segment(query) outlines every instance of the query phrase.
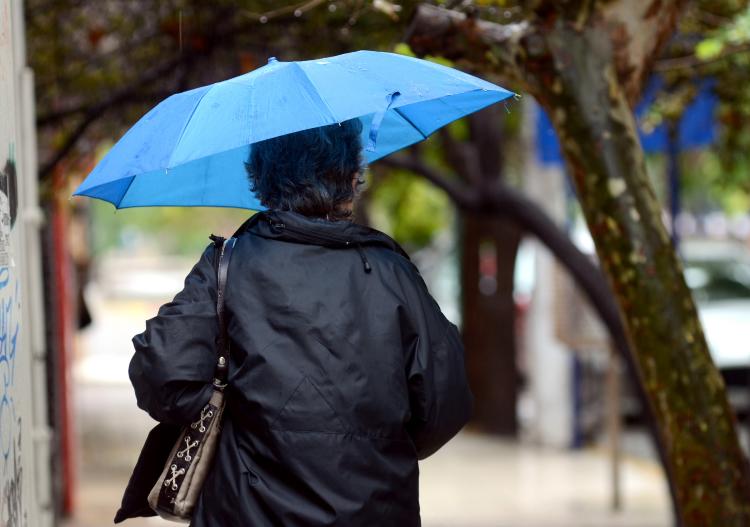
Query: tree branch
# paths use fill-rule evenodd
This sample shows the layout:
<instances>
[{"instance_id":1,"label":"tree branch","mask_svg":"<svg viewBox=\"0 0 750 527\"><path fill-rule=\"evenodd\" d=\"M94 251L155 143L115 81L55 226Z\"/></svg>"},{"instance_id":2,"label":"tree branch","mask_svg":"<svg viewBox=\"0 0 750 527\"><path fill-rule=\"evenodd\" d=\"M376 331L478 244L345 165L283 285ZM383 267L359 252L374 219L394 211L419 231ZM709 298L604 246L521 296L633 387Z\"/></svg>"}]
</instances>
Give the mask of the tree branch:
<instances>
[{"instance_id":1,"label":"tree branch","mask_svg":"<svg viewBox=\"0 0 750 527\"><path fill-rule=\"evenodd\" d=\"M82 104L42 115L37 118L37 128L44 128L57 124L63 119L77 115L83 114L87 115L92 107L90 103L86 104ZM173 91L163 90L150 91L152 92L137 93L133 92L132 95L126 97L119 100L118 104L150 103L154 101L161 100L173 94ZM99 108L99 102L95 105Z\"/></svg>"},{"instance_id":2,"label":"tree branch","mask_svg":"<svg viewBox=\"0 0 750 527\"><path fill-rule=\"evenodd\" d=\"M476 150L473 145L455 140L448 129L443 127L438 132L442 142L444 157L449 166L468 184L474 188L478 188L482 182L482 175Z\"/></svg>"},{"instance_id":3,"label":"tree branch","mask_svg":"<svg viewBox=\"0 0 750 527\"><path fill-rule=\"evenodd\" d=\"M148 73L139 77L130 84L105 99L92 104L83 104L79 106L40 116L37 121L39 126L48 126L57 122L62 118L78 114L84 114L81 121L50 160L41 169L39 173L40 180L48 177L52 172L56 164L63 160L73 149L76 143L96 120L111 107L137 99L144 99L139 94L140 90L145 86L158 80L180 66L191 66L198 56L205 57L210 56L213 51L228 39L233 38L264 22L257 20L237 22L221 30L221 39L210 40L206 50L199 54L184 52ZM262 16L267 16L269 21L279 24L298 19L295 12L287 9L280 12L270 12ZM300 3L297 7L302 12L309 11L323 4L320 0L312 0ZM225 11L216 11L217 24L213 26L218 27L218 23L226 19ZM179 84L183 87L187 84L188 76L183 76Z\"/></svg>"},{"instance_id":4,"label":"tree branch","mask_svg":"<svg viewBox=\"0 0 750 527\"><path fill-rule=\"evenodd\" d=\"M435 168L431 167L419 159L401 154L395 154L377 161L380 165L392 168L407 170L423 177L447 193L453 202L460 208L473 208L478 206L479 202L480 196L469 187L461 185L450 179L448 175Z\"/></svg>"},{"instance_id":5,"label":"tree branch","mask_svg":"<svg viewBox=\"0 0 750 527\"><path fill-rule=\"evenodd\" d=\"M538 238L541 243L546 246L559 262L568 272L589 301L609 333L617 349L626 361L631 360L626 334L610 289L607 284L601 271L587 255L580 251L570 239L536 203L522 193L504 184L497 184L487 196L494 215L511 220L522 229Z\"/></svg>"},{"instance_id":6,"label":"tree branch","mask_svg":"<svg viewBox=\"0 0 750 527\"><path fill-rule=\"evenodd\" d=\"M490 192L481 195L472 188L457 184L445 174L420 160L398 154L380 160L379 164L393 168L408 170L423 177L445 191L459 208L487 214L511 220L523 230L535 236L553 253L560 263L571 275L602 320L618 350L626 361L631 361L626 335L610 290L601 271L590 258L580 251L569 238L535 202L518 191L504 184L495 185Z\"/></svg>"},{"instance_id":7,"label":"tree branch","mask_svg":"<svg viewBox=\"0 0 750 527\"><path fill-rule=\"evenodd\" d=\"M39 177L42 181L51 175L56 165L66 157L73 149L78 141L92 124L108 109L127 100L132 96L145 84L150 84L172 70L182 62L188 62L194 59L190 57L178 56L154 69L129 86L115 93L108 98L88 108L82 120L66 138L63 144L55 153L53 157L42 166L39 172Z\"/></svg>"},{"instance_id":8,"label":"tree branch","mask_svg":"<svg viewBox=\"0 0 750 527\"><path fill-rule=\"evenodd\" d=\"M530 26L525 22L521 22L503 25L467 17L465 14L421 3L417 8L406 34L405 40L417 55L439 55L461 64L474 66L481 63L486 71L488 67L510 79L519 80L524 77L523 70L518 66L521 62L519 55L522 51L521 40L528 35Z\"/></svg>"},{"instance_id":9,"label":"tree branch","mask_svg":"<svg viewBox=\"0 0 750 527\"><path fill-rule=\"evenodd\" d=\"M78 141L85 133L91 124L97 120L101 115L90 111L84 118L66 138L63 144L55 153L53 157L40 168L39 173L39 177L40 181L45 180L52 175L55 168L73 149Z\"/></svg>"},{"instance_id":10,"label":"tree branch","mask_svg":"<svg viewBox=\"0 0 750 527\"><path fill-rule=\"evenodd\" d=\"M490 185L499 178L502 178L503 161L502 148L497 147L503 143L503 123L500 105L493 105L469 116L468 120L471 143L475 152L474 158L480 174L480 183L482 188Z\"/></svg>"},{"instance_id":11,"label":"tree branch","mask_svg":"<svg viewBox=\"0 0 750 527\"><path fill-rule=\"evenodd\" d=\"M423 4L417 8L406 38L416 55L438 55L456 62L459 66L475 71L494 74L509 80L521 82L526 90L536 97L551 73L548 38L551 33L564 27L571 27L564 21L554 21L545 26L523 22L505 25L471 18L461 13ZM596 17L591 17L590 27L608 36L611 42L612 62L632 104L638 100L645 79L660 49L672 31L681 8L687 0L663 0L659 2L601 2ZM565 9L548 1L546 9ZM581 20L590 18L585 15Z\"/></svg>"},{"instance_id":12,"label":"tree branch","mask_svg":"<svg viewBox=\"0 0 750 527\"><path fill-rule=\"evenodd\" d=\"M710 59L700 59L694 54L676 57L661 59L656 62L653 69L658 72L672 71L680 69L694 68L716 63L736 55L750 51L750 43L745 43L737 45L728 46L718 55Z\"/></svg>"},{"instance_id":13,"label":"tree branch","mask_svg":"<svg viewBox=\"0 0 750 527\"><path fill-rule=\"evenodd\" d=\"M54 77L48 78L46 82L40 81L36 84L36 89L41 92L51 89L53 86L59 89L64 87L69 83L77 78L86 70L90 71L100 67L106 62L112 60L116 57L128 57L141 46L145 44L149 44L153 45L154 40L164 33L161 29L159 31L151 32L135 38L135 37L109 51L103 53L99 53L92 57L90 53L81 53L80 55L71 57L66 60L66 70L67 70L74 61L78 61L77 67L74 71L64 71ZM165 50L160 48L162 52Z\"/></svg>"},{"instance_id":14,"label":"tree branch","mask_svg":"<svg viewBox=\"0 0 750 527\"><path fill-rule=\"evenodd\" d=\"M242 13L245 17L260 21L264 23L272 19L275 19L287 15L293 15L297 17L306 12L313 9L326 2L328 0L308 0L298 4L285 6L261 13L256 13L250 12Z\"/></svg>"}]
</instances>

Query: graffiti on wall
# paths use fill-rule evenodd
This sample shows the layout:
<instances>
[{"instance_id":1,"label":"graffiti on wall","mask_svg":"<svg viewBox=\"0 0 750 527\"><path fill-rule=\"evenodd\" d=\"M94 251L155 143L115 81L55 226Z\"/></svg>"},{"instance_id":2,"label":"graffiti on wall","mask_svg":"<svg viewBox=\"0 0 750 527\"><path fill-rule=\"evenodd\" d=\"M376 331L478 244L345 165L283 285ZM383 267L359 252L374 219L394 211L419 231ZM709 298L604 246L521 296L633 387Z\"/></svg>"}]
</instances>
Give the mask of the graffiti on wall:
<instances>
[{"instance_id":1,"label":"graffiti on wall","mask_svg":"<svg viewBox=\"0 0 750 527\"><path fill-rule=\"evenodd\" d=\"M18 341L20 326L20 300L19 281L15 278L11 235L17 215L17 174L11 145L8 156L0 169L0 459L0 473L1 481L0 500L0 527L21 527L27 525L22 496L22 468L21 457L22 437L21 416L16 403L15 387Z\"/></svg>"},{"instance_id":2,"label":"graffiti on wall","mask_svg":"<svg viewBox=\"0 0 750 527\"><path fill-rule=\"evenodd\" d=\"M7 527L26 527L28 523L26 511L23 507L22 490L23 482L22 478L23 474L23 468L21 458L21 419L19 416L16 426L17 433L14 441L11 447L11 451L6 461L9 466L7 471L9 476L4 482L1 498L2 498L2 508L0 508L0 526Z\"/></svg>"},{"instance_id":3,"label":"graffiti on wall","mask_svg":"<svg viewBox=\"0 0 750 527\"><path fill-rule=\"evenodd\" d=\"M20 379L24 379L25 362L20 359L20 282L18 278L19 268L13 258L17 249L17 234L14 230L18 204L17 169L15 161L16 119L17 106L14 49L19 37L13 33L12 14L17 3L7 0L0 0L0 117L0 203L0 527L25 527L28 523L26 506L22 492L23 484L22 439L22 421L26 426L30 407L28 398L23 395L29 389Z\"/></svg>"},{"instance_id":4,"label":"graffiti on wall","mask_svg":"<svg viewBox=\"0 0 750 527\"><path fill-rule=\"evenodd\" d=\"M0 169L0 268L9 268L11 263L10 258L10 234L15 222L17 211L17 179L15 163L13 160L13 152L11 147L11 151L2 169Z\"/></svg>"},{"instance_id":5,"label":"graffiti on wall","mask_svg":"<svg viewBox=\"0 0 750 527\"><path fill-rule=\"evenodd\" d=\"M23 382L26 365L20 352L20 282L18 278L19 268L14 260L18 248L17 233L14 229L18 207L17 169L14 149L17 127L14 117L17 111L16 82L14 59L14 47L18 41L19 35L14 34L11 22L15 7L21 4L6 0L0 0L0 117L0 203L0 527L24 527L28 525L27 512L22 490L23 486L22 438L22 423L28 424L30 406L27 395L28 386Z\"/></svg>"}]
</instances>

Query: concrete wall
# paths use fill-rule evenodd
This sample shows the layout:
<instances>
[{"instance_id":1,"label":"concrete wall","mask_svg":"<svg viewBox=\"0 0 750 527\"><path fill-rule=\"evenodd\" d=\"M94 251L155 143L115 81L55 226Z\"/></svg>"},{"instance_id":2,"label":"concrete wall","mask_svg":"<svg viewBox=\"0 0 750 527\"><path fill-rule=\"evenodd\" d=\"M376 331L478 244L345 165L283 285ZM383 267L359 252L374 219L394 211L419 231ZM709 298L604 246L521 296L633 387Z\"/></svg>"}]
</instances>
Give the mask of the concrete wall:
<instances>
[{"instance_id":1,"label":"concrete wall","mask_svg":"<svg viewBox=\"0 0 750 527\"><path fill-rule=\"evenodd\" d=\"M41 279L40 268L39 235L41 216L38 206L32 76L26 66L21 0L0 0L0 527L48 527L51 523L49 432L47 422Z\"/></svg>"},{"instance_id":2,"label":"concrete wall","mask_svg":"<svg viewBox=\"0 0 750 527\"><path fill-rule=\"evenodd\" d=\"M574 417L572 373L573 355L555 334L555 257L540 243L533 239L535 258L535 283L533 295L526 315L525 342L527 352L528 384L531 401L528 426L531 440L543 445L564 448L570 447L573 443ZM531 152L525 164L524 185L528 196L544 209L547 214L561 225L565 222L565 206L564 173L560 167L546 167L539 164L534 155L533 134L537 108L535 101L524 99L524 127L527 152Z\"/></svg>"}]
</instances>

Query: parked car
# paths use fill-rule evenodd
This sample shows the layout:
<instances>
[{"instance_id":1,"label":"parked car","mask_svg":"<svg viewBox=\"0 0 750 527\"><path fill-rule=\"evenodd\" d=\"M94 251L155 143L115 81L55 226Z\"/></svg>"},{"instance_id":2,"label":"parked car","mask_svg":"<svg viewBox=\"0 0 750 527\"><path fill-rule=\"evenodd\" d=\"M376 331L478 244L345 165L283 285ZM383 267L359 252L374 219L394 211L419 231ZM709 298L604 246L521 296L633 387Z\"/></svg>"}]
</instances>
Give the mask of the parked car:
<instances>
[{"instance_id":1,"label":"parked car","mask_svg":"<svg viewBox=\"0 0 750 527\"><path fill-rule=\"evenodd\" d=\"M739 410L746 412L750 407L750 249L742 243L730 241L708 240L687 240L681 244L686 280L694 295L704 330L714 362L722 373L730 389L730 396Z\"/></svg>"},{"instance_id":2,"label":"parked car","mask_svg":"<svg viewBox=\"0 0 750 527\"><path fill-rule=\"evenodd\" d=\"M679 250L684 268L685 279L693 294L711 355L726 383L730 401L741 421L750 425L750 247L738 241L710 239L686 239L681 242ZM622 404L624 416L629 423L640 423L643 417L641 405L627 379Z\"/></svg>"}]
</instances>

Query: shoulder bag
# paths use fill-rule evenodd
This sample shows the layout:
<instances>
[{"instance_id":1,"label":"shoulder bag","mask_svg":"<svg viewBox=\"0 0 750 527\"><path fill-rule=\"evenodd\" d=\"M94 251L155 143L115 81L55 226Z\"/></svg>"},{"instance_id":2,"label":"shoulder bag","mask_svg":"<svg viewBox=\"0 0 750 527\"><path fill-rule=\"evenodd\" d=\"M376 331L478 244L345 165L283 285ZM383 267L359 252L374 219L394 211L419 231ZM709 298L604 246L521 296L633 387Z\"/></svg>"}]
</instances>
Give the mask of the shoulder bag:
<instances>
[{"instance_id":1,"label":"shoulder bag","mask_svg":"<svg viewBox=\"0 0 750 527\"><path fill-rule=\"evenodd\" d=\"M226 387L230 349L224 304L229 262L236 238L224 239L214 237L214 244L220 245L217 270L217 298L216 309L220 330L217 346L217 361L213 383L214 390L211 398L192 423L183 428L168 457L160 476L148 495L148 503L153 510L164 519L181 522L189 522L214 456L218 443L221 427L221 420L225 405L224 387Z\"/></svg>"}]
</instances>

